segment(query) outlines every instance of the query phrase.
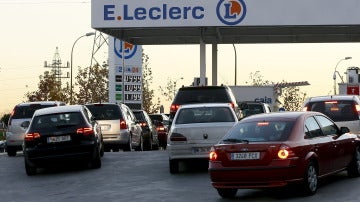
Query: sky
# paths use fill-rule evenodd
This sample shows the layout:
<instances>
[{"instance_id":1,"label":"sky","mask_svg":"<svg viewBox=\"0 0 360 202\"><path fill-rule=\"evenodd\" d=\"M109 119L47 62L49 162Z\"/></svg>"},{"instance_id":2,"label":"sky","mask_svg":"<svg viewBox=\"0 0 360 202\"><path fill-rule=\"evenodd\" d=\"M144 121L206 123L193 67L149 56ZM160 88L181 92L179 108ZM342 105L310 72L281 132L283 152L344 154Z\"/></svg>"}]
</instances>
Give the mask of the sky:
<instances>
[{"instance_id":1,"label":"sky","mask_svg":"<svg viewBox=\"0 0 360 202\"><path fill-rule=\"evenodd\" d=\"M91 0L0 0L0 91L0 116L11 111L15 105L26 100L25 93L36 90L39 82L39 76L49 69L44 67L44 62L52 63L57 47L63 66L71 60L71 49L76 39L89 32L96 32L91 27ZM237 55L237 85L246 85L250 80L250 74L259 71L264 80L268 80L276 83L284 80L288 82L308 81L311 85L299 88L309 96L326 95L332 94L334 90L334 84L333 75L335 67L338 63L337 69L344 78L347 67L360 66L360 43L314 43L312 44L235 44ZM153 77L152 87L155 91L155 101L160 97L159 86L165 86L168 80L177 81L178 86L192 84L194 77L200 77L200 45L143 45L143 52L149 56L149 67L152 71ZM218 44L218 84L234 85L235 59L233 44ZM90 65L94 37L83 37L76 44L73 51L73 75L77 73L77 67L85 67ZM206 45L206 75L211 85L211 45ZM103 46L94 57L100 62L107 60L108 54L107 46ZM161 97L166 112L168 112L170 102ZM352 57L352 59L338 62L345 57ZM69 78L61 81L69 82Z\"/></svg>"}]
</instances>

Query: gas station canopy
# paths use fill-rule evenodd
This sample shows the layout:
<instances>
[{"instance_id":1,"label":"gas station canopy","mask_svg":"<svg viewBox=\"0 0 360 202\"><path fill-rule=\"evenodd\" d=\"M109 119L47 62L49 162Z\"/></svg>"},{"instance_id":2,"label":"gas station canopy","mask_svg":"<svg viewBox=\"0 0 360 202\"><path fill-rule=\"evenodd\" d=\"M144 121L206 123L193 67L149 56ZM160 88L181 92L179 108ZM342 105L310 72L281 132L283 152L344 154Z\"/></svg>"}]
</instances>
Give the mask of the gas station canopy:
<instances>
[{"instance_id":1,"label":"gas station canopy","mask_svg":"<svg viewBox=\"0 0 360 202\"><path fill-rule=\"evenodd\" d=\"M360 42L360 4L358 0L348 0L344 1L332 0L271 0L216 0L210 1L188 0L177 1L173 0L155 0L151 1L135 0L92 0L92 27L97 30L133 44L146 45L169 44L199 44L200 38L205 44L258 43L321 43L344 42Z\"/></svg>"}]
</instances>

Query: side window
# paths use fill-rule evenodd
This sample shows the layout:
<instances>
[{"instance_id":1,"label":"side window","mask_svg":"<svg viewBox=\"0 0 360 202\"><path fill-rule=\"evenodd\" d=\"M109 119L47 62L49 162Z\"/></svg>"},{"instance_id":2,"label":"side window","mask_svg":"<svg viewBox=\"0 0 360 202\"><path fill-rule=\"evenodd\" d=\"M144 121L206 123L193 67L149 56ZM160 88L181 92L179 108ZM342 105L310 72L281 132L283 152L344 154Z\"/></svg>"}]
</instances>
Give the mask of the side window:
<instances>
[{"instance_id":1,"label":"side window","mask_svg":"<svg viewBox=\"0 0 360 202\"><path fill-rule=\"evenodd\" d=\"M325 135L333 135L337 134L338 128L337 130L337 126L331 121L327 118L323 116L318 115L316 116L315 116L319 123L321 127L324 134Z\"/></svg>"},{"instance_id":2,"label":"side window","mask_svg":"<svg viewBox=\"0 0 360 202\"><path fill-rule=\"evenodd\" d=\"M91 113L88 109L84 107L85 108L83 108L85 113L84 113L87 120L87 121L91 122L92 114Z\"/></svg>"},{"instance_id":3,"label":"side window","mask_svg":"<svg viewBox=\"0 0 360 202\"><path fill-rule=\"evenodd\" d=\"M320 127L316 121L314 117L310 117L306 119L305 124L305 130L306 138L312 138L322 136L321 128Z\"/></svg>"}]
</instances>

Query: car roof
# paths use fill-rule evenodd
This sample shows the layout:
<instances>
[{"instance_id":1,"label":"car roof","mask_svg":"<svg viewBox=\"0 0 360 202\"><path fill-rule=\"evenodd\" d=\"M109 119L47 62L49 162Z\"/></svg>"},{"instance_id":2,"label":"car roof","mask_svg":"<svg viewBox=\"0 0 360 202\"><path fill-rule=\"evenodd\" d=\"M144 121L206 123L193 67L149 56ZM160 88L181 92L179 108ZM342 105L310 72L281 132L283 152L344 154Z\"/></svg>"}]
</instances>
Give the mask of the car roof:
<instances>
[{"instance_id":1,"label":"car roof","mask_svg":"<svg viewBox=\"0 0 360 202\"><path fill-rule=\"evenodd\" d=\"M195 89L222 89L226 88L227 89L231 89L227 86L225 85L221 85L219 86L183 86L178 90L182 90Z\"/></svg>"},{"instance_id":2,"label":"car roof","mask_svg":"<svg viewBox=\"0 0 360 202\"><path fill-rule=\"evenodd\" d=\"M303 117L311 115L325 115L323 114L318 112L312 111L288 111L284 112L277 112L267 113L255 114L247 117L241 120L241 122L254 121L260 121L272 119L298 119L299 117Z\"/></svg>"},{"instance_id":3,"label":"car roof","mask_svg":"<svg viewBox=\"0 0 360 202\"><path fill-rule=\"evenodd\" d=\"M65 106L54 107L39 109L35 111L34 116L50 114L58 113L71 112L78 112L82 111L82 110L84 106L82 105L69 105Z\"/></svg>"},{"instance_id":4,"label":"car roof","mask_svg":"<svg viewBox=\"0 0 360 202\"><path fill-rule=\"evenodd\" d=\"M231 105L228 103L202 103L200 104L185 104L181 105L179 109L186 108L193 108L208 107L230 107L231 109Z\"/></svg>"},{"instance_id":5,"label":"car roof","mask_svg":"<svg viewBox=\"0 0 360 202\"><path fill-rule=\"evenodd\" d=\"M17 104L16 106L29 106L34 104L45 105L56 105L65 104L64 102L60 101L35 101L33 102L26 102Z\"/></svg>"},{"instance_id":6,"label":"car roof","mask_svg":"<svg viewBox=\"0 0 360 202\"><path fill-rule=\"evenodd\" d=\"M359 100L359 96L353 95L330 95L326 96L320 96L310 97L307 101L309 102L331 100L335 100L333 99L340 100L355 100L353 99Z\"/></svg>"}]
</instances>

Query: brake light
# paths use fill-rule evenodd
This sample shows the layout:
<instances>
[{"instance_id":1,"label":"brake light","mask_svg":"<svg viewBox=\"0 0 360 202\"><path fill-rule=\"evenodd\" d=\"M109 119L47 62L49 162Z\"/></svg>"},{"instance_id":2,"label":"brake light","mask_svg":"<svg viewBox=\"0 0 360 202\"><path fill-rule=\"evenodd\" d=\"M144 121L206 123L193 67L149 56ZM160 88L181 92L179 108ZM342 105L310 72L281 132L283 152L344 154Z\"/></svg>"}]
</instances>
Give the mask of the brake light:
<instances>
[{"instance_id":1,"label":"brake light","mask_svg":"<svg viewBox=\"0 0 360 202\"><path fill-rule=\"evenodd\" d=\"M269 124L269 122L259 122L258 121L257 126L268 126Z\"/></svg>"},{"instance_id":2,"label":"brake light","mask_svg":"<svg viewBox=\"0 0 360 202\"><path fill-rule=\"evenodd\" d=\"M230 105L234 110L235 108L235 103L231 102Z\"/></svg>"},{"instance_id":3,"label":"brake light","mask_svg":"<svg viewBox=\"0 0 360 202\"><path fill-rule=\"evenodd\" d=\"M160 126L155 129L158 131L165 131L165 128L162 126Z\"/></svg>"},{"instance_id":4,"label":"brake light","mask_svg":"<svg viewBox=\"0 0 360 202\"><path fill-rule=\"evenodd\" d=\"M140 126L144 127L147 126L146 122L142 122L141 121Z\"/></svg>"},{"instance_id":5,"label":"brake light","mask_svg":"<svg viewBox=\"0 0 360 202\"><path fill-rule=\"evenodd\" d=\"M360 105L355 105L355 109L359 114L360 112Z\"/></svg>"},{"instance_id":6,"label":"brake light","mask_svg":"<svg viewBox=\"0 0 360 202\"><path fill-rule=\"evenodd\" d=\"M277 154L278 158L283 159L287 159L295 156L294 152L287 146L281 146Z\"/></svg>"},{"instance_id":7,"label":"brake light","mask_svg":"<svg viewBox=\"0 0 360 202\"><path fill-rule=\"evenodd\" d=\"M127 129L127 125L125 120L120 120L120 129Z\"/></svg>"},{"instance_id":8,"label":"brake light","mask_svg":"<svg viewBox=\"0 0 360 202\"><path fill-rule=\"evenodd\" d=\"M217 160L218 155L217 154L214 148L212 147L210 151L209 158L209 160L213 161Z\"/></svg>"},{"instance_id":9,"label":"brake light","mask_svg":"<svg viewBox=\"0 0 360 202\"><path fill-rule=\"evenodd\" d=\"M335 100L336 101L326 101L325 104L337 104L339 102Z\"/></svg>"},{"instance_id":10,"label":"brake light","mask_svg":"<svg viewBox=\"0 0 360 202\"><path fill-rule=\"evenodd\" d=\"M179 104L172 104L170 107L170 112L172 113L176 113L177 109L178 110L180 106Z\"/></svg>"},{"instance_id":11,"label":"brake light","mask_svg":"<svg viewBox=\"0 0 360 202\"><path fill-rule=\"evenodd\" d=\"M40 138L40 134L38 133L29 133L25 135L25 141L33 141L38 138Z\"/></svg>"},{"instance_id":12,"label":"brake light","mask_svg":"<svg viewBox=\"0 0 360 202\"><path fill-rule=\"evenodd\" d=\"M94 130L91 128L78 128L76 132L77 132L77 134L89 135L93 135L94 134Z\"/></svg>"},{"instance_id":13,"label":"brake light","mask_svg":"<svg viewBox=\"0 0 360 202\"><path fill-rule=\"evenodd\" d=\"M177 133L172 133L170 137L170 141L187 141L187 139L184 135Z\"/></svg>"},{"instance_id":14,"label":"brake light","mask_svg":"<svg viewBox=\"0 0 360 202\"><path fill-rule=\"evenodd\" d=\"M302 108L304 109L301 111L308 111L308 107L306 106Z\"/></svg>"}]
</instances>

